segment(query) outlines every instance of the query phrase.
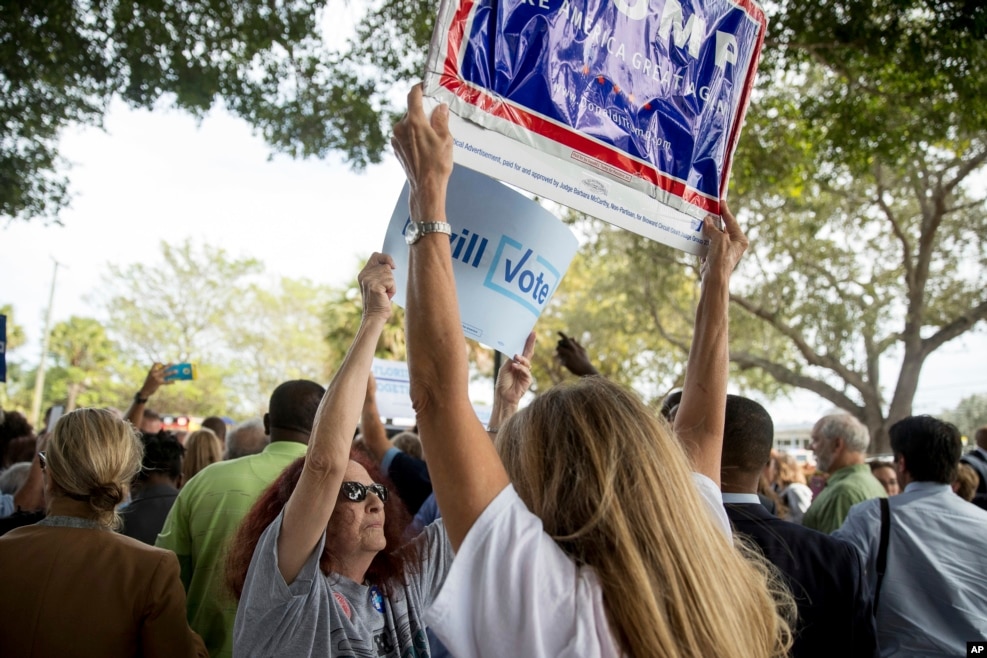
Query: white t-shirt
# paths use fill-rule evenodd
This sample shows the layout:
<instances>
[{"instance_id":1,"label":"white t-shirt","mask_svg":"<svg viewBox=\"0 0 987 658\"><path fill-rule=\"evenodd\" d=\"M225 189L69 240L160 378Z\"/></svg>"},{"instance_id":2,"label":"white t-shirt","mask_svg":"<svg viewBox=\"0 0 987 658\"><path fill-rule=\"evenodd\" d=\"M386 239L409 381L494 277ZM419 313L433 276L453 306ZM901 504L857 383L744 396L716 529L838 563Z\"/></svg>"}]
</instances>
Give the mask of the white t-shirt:
<instances>
[{"instance_id":1,"label":"white t-shirt","mask_svg":"<svg viewBox=\"0 0 987 658\"><path fill-rule=\"evenodd\" d=\"M513 656L526 658L576 656L583 658L617 656L621 653L610 631L602 597L602 589L593 568L576 566L544 531L541 520L527 509L512 487L508 485L488 506L473 525L456 555L444 585L426 615L428 625L457 658L488 656ZM718 488L708 477L693 473L694 483L717 524L728 538L731 532Z\"/></svg>"}]
</instances>

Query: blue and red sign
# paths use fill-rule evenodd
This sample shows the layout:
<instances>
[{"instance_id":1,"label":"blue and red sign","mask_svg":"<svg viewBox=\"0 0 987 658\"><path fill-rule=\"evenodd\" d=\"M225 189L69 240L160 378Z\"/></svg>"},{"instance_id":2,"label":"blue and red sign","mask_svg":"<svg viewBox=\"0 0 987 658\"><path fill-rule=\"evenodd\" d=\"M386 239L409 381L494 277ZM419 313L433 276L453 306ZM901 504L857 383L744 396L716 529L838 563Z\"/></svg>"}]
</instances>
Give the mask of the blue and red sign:
<instances>
[{"instance_id":1,"label":"blue and red sign","mask_svg":"<svg viewBox=\"0 0 987 658\"><path fill-rule=\"evenodd\" d=\"M472 123L505 136L565 164L555 187L575 186L602 199L613 199L597 183L582 187L585 180L566 175L578 167L610 184L628 187L696 219L719 211L719 199L725 193L731 160L751 91L767 23L763 12L753 1L597 0L446 0L441 7L426 74L426 93L450 105L451 112ZM516 167L516 151L483 147L472 148L493 163L507 156ZM558 175L559 168L543 160L544 166L518 168L539 170L542 176ZM620 204L616 214L634 218ZM538 174L529 174L538 187Z\"/></svg>"}]
</instances>

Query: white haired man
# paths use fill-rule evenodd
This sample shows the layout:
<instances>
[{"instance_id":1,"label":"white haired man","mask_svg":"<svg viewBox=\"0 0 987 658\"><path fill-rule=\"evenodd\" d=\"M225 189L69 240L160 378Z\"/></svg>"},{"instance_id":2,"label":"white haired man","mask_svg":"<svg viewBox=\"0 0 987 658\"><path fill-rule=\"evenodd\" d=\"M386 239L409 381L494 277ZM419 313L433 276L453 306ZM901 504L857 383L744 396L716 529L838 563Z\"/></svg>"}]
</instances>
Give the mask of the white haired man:
<instances>
[{"instance_id":1,"label":"white haired man","mask_svg":"<svg viewBox=\"0 0 987 658\"><path fill-rule=\"evenodd\" d=\"M870 468L865 462L870 439L868 430L860 421L848 414L835 414L822 417L813 428L811 448L815 454L818 468L830 475L826 486L816 497L804 515L803 525L825 533L831 533L841 526L852 506L865 500L888 496L883 486L872 474Z\"/></svg>"}]
</instances>

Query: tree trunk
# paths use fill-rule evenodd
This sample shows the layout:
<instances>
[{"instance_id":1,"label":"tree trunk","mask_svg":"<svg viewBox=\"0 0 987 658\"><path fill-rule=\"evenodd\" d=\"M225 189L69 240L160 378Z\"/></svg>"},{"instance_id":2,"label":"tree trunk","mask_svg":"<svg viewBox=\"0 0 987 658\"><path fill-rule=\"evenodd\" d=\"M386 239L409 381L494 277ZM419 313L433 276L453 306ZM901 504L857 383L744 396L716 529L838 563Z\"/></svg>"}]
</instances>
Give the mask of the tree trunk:
<instances>
[{"instance_id":1,"label":"tree trunk","mask_svg":"<svg viewBox=\"0 0 987 658\"><path fill-rule=\"evenodd\" d=\"M82 389L82 384L75 382L68 385L68 396L66 404L65 413L73 411L76 407L77 398Z\"/></svg>"}]
</instances>

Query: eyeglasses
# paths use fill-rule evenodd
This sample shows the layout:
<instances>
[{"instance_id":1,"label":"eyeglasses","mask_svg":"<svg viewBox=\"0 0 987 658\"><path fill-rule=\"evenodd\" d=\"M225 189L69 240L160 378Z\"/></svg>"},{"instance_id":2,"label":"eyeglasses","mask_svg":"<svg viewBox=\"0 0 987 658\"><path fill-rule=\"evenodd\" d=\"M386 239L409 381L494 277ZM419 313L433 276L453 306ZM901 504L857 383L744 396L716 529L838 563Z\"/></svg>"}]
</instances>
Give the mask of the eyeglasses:
<instances>
[{"instance_id":1,"label":"eyeglasses","mask_svg":"<svg viewBox=\"0 0 987 658\"><path fill-rule=\"evenodd\" d=\"M42 471L46 470L47 464L47 459L45 451L40 451L38 452L40 467Z\"/></svg>"},{"instance_id":2,"label":"eyeglasses","mask_svg":"<svg viewBox=\"0 0 987 658\"><path fill-rule=\"evenodd\" d=\"M366 499L368 492L372 492L379 498L381 502L385 502L388 498L388 489L383 485L378 483L374 483L367 485L354 481L342 482L341 488L341 492L345 499L352 502L362 502Z\"/></svg>"}]
</instances>

